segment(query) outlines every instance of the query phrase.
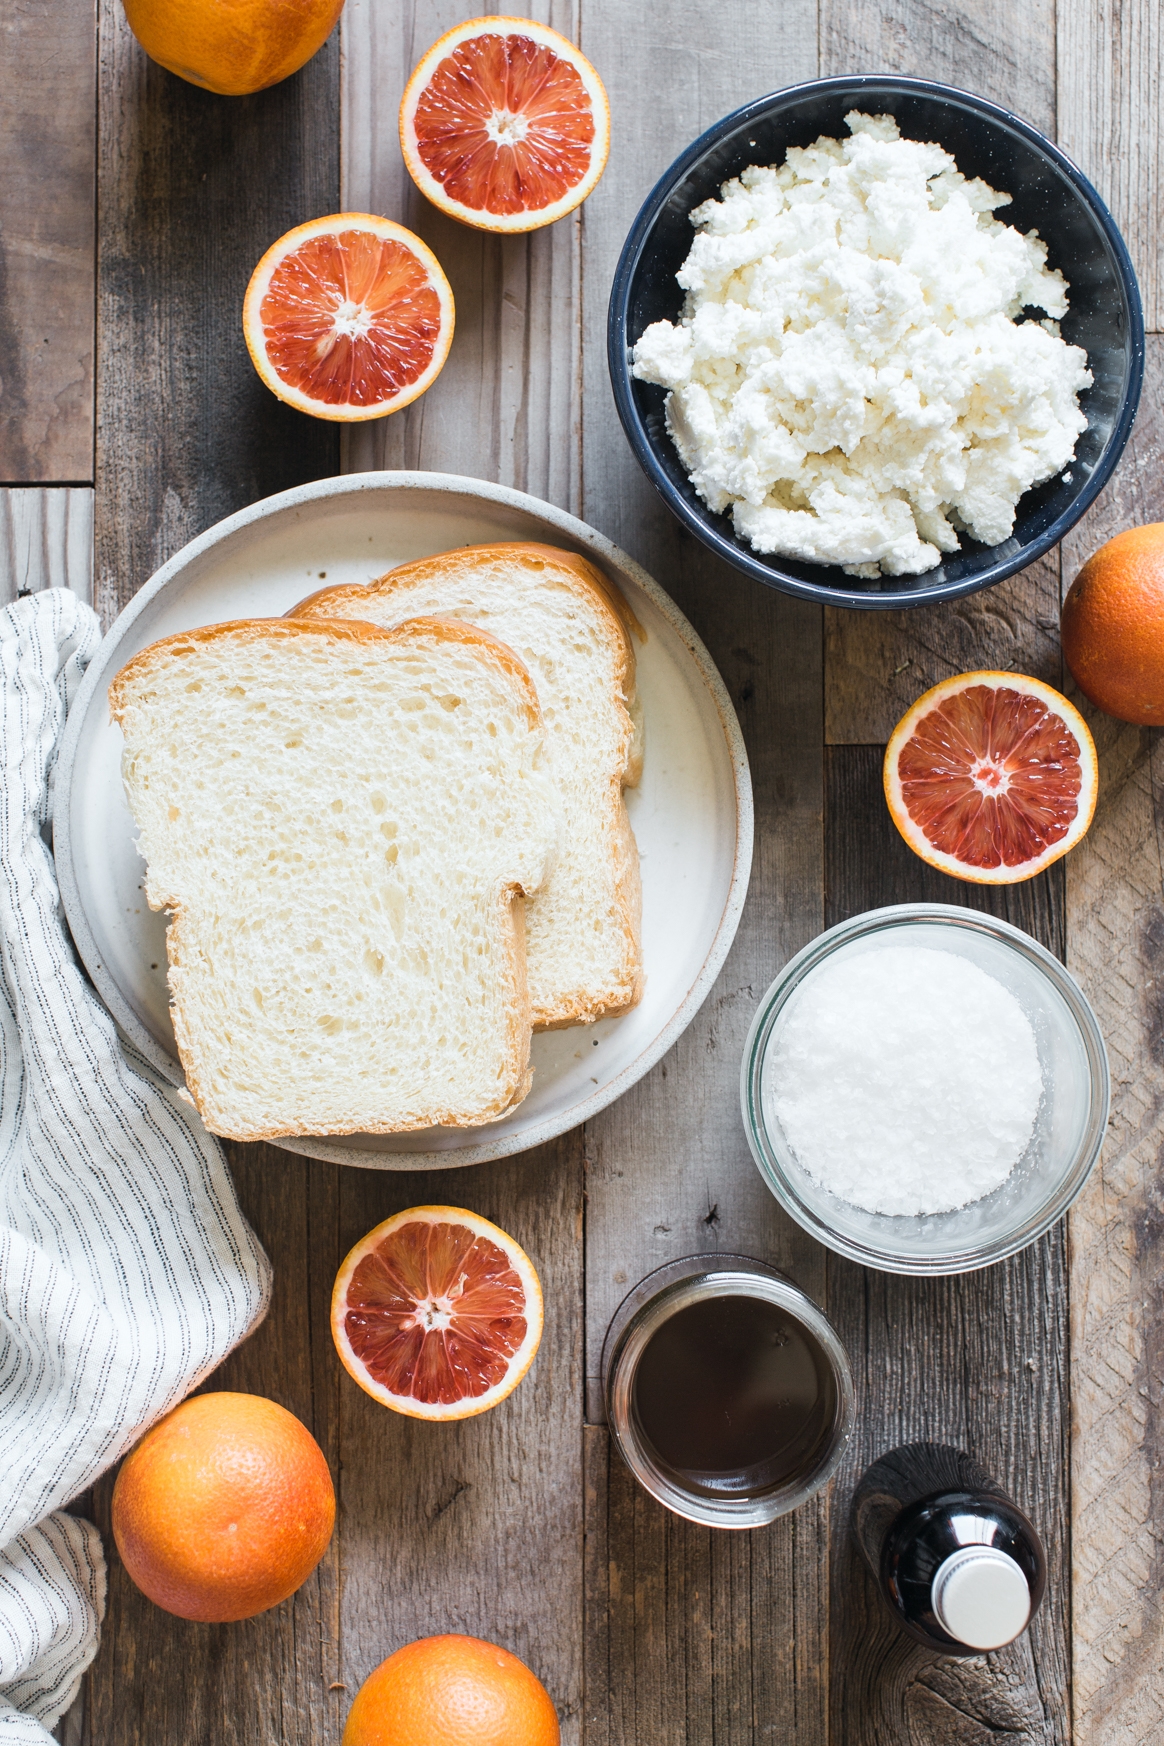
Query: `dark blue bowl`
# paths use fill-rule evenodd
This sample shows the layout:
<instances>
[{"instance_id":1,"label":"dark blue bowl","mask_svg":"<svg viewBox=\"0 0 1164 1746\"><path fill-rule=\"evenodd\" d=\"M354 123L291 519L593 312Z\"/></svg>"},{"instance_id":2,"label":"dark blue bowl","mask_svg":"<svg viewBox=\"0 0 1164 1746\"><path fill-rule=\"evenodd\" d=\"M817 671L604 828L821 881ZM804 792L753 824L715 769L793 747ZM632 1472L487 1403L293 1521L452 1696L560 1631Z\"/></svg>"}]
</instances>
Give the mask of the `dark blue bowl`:
<instances>
[{"instance_id":1,"label":"dark blue bowl","mask_svg":"<svg viewBox=\"0 0 1164 1746\"><path fill-rule=\"evenodd\" d=\"M1126 246L1098 192L1060 150L1028 123L980 97L926 80L868 75L817 80L759 98L716 123L677 159L650 193L631 230L617 265L609 309L609 365L618 412L637 459L675 514L711 550L754 579L807 599L860 608L899 608L963 596L999 581L1034 561L1062 538L1103 489L1124 449L1139 401L1144 363L1144 323L1137 281ZM674 277L692 246L689 212L750 164L781 164L789 146L806 146L822 135L847 138L844 115L855 107L867 113L892 113L905 137L943 146L961 171L1013 196L998 215L1023 233L1035 228L1048 248L1049 266L1061 268L1068 282L1070 310L1060 326L1065 339L1086 349L1095 384L1079 397L1089 424L1066 471L1020 498L1012 537L990 548L963 537L962 549L923 575L862 582L835 566L760 555L734 532L729 515L711 512L692 486L664 426L664 389L631 378L630 351L647 326L659 319L677 320L684 299Z\"/></svg>"}]
</instances>

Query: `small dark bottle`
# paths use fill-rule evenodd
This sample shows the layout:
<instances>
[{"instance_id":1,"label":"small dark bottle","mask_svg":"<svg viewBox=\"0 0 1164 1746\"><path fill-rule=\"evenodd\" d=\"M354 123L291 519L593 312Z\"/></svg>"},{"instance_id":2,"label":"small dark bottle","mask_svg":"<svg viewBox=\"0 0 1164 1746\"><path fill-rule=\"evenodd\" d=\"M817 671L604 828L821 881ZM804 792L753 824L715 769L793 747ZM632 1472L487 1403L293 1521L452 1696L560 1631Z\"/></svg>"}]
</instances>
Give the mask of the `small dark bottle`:
<instances>
[{"instance_id":1,"label":"small dark bottle","mask_svg":"<svg viewBox=\"0 0 1164 1746\"><path fill-rule=\"evenodd\" d=\"M1046 1582L1046 1557L1033 1525L985 1472L964 1453L943 1445L917 1442L891 1451L865 1470L854 1495L851 1522L857 1543L897 1624L920 1643L950 1656L970 1656L1001 1647L1021 1634L1040 1605Z\"/></svg>"}]
</instances>

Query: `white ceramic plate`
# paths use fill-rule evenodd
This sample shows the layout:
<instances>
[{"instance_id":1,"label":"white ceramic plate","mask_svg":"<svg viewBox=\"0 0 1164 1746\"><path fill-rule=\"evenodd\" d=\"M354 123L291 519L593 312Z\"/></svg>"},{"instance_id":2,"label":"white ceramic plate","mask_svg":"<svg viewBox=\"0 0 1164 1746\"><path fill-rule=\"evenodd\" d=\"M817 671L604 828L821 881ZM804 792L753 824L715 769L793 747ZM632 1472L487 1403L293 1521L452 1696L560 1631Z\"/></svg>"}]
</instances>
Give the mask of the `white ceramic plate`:
<instances>
[{"instance_id":1,"label":"white ceramic plate","mask_svg":"<svg viewBox=\"0 0 1164 1746\"><path fill-rule=\"evenodd\" d=\"M146 584L117 620L90 666L68 722L58 770L53 844L64 907L81 959L125 1035L169 1082L182 1084L168 1009L164 915L149 911L142 890L144 870L120 778L121 733L109 720L107 688L112 677L139 650L163 636L226 619L281 615L320 584L366 583L394 565L462 544L529 538L579 549L595 560L621 588L647 636L636 650L645 726L644 770L627 801L642 860L645 995L636 1009L618 1017L533 1038L534 1088L505 1119L474 1129L437 1128L396 1136L307 1137L276 1142L293 1152L371 1168L406 1169L465 1165L521 1151L565 1132L612 1102L648 1071L688 1025L713 984L737 929L750 871L753 820L750 778L738 721L719 675L690 624L651 578L600 534L562 511L516 491L450 475L401 472L354 474L313 483L265 500L223 521L185 547Z\"/></svg>"}]
</instances>

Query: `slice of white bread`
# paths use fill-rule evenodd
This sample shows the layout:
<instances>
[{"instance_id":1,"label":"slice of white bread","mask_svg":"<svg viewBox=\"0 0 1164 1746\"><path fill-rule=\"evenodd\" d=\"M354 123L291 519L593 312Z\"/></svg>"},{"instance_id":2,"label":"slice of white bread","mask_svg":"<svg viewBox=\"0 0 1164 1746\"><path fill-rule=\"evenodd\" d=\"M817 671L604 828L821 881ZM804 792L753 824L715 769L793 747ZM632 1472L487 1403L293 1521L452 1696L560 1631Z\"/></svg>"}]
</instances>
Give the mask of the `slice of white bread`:
<instances>
[{"instance_id":1,"label":"slice of white bread","mask_svg":"<svg viewBox=\"0 0 1164 1746\"><path fill-rule=\"evenodd\" d=\"M641 753L636 727L635 668L629 608L598 570L581 556L541 544L518 542L458 549L401 566L370 584L329 587L295 607L293 616L361 618L387 626L428 613L482 626L512 648L532 673L545 719L548 747L561 798L564 824L559 855L544 886L526 905L528 973L535 1028L546 1029L587 1022L628 1009L640 998L643 980L640 939L641 901L638 854L622 791L639 780Z\"/></svg>"},{"instance_id":2,"label":"slice of white bread","mask_svg":"<svg viewBox=\"0 0 1164 1746\"><path fill-rule=\"evenodd\" d=\"M190 1093L210 1131L246 1141L292 1135L397 1132L438 1124L475 1125L498 1117L528 1090L531 1016L526 978L521 894L536 889L557 846L557 802L534 685L513 652L473 626L422 619L390 631L367 624L283 619L226 623L166 638L134 657L109 687L112 712L125 737L123 776L148 866L146 894L152 908L171 910L168 941L173 1022Z\"/></svg>"}]
</instances>

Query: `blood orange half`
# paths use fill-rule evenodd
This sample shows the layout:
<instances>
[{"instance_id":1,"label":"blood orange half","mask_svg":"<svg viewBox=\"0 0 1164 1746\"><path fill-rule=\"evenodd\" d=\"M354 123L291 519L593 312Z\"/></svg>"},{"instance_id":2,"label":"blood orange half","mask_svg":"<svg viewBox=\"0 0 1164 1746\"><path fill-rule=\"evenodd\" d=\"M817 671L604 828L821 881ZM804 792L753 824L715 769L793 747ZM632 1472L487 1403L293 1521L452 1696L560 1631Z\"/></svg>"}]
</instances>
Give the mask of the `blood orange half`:
<instances>
[{"instance_id":1,"label":"blood orange half","mask_svg":"<svg viewBox=\"0 0 1164 1746\"><path fill-rule=\"evenodd\" d=\"M475 1415L495 1406L515 1388L531 1364L541 1337L543 1314L540 1284L529 1257L510 1236L482 1217L460 1208L433 1206L408 1209L381 1223L350 1251L337 1276L332 1298L332 1332L342 1363L357 1383L381 1403L409 1416L449 1421Z\"/></svg>"},{"instance_id":2,"label":"blood orange half","mask_svg":"<svg viewBox=\"0 0 1164 1746\"><path fill-rule=\"evenodd\" d=\"M406 406L430 386L447 358L454 327L453 293L435 256L418 236L386 218L347 212L313 220L287 233L267 251L255 268L244 299L243 330L254 365L267 386L282 399L308 413L331 420L356 421L380 417Z\"/></svg>"},{"instance_id":3,"label":"blood orange half","mask_svg":"<svg viewBox=\"0 0 1164 1746\"><path fill-rule=\"evenodd\" d=\"M406 165L418 187L438 208L472 227L501 232L524 232L547 225L574 209L593 190L605 167L609 145L609 108L605 91L592 65L568 40L546 26L527 19L488 17L465 22L446 33L419 62L406 87L400 110L400 137Z\"/></svg>"},{"instance_id":4,"label":"blood orange half","mask_svg":"<svg viewBox=\"0 0 1164 1746\"><path fill-rule=\"evenodd\" d=\"M1094 812L1098 783L1095 745L1081 714L1064 696L1038 679L1011 673L984 671L955 676L928 690L899 722L885 750L884 789L894 823L913 850L934 867L968 881L1005 885L1028 879L1069 851L1086 833Z\"/></svg>"}]
</instances>

